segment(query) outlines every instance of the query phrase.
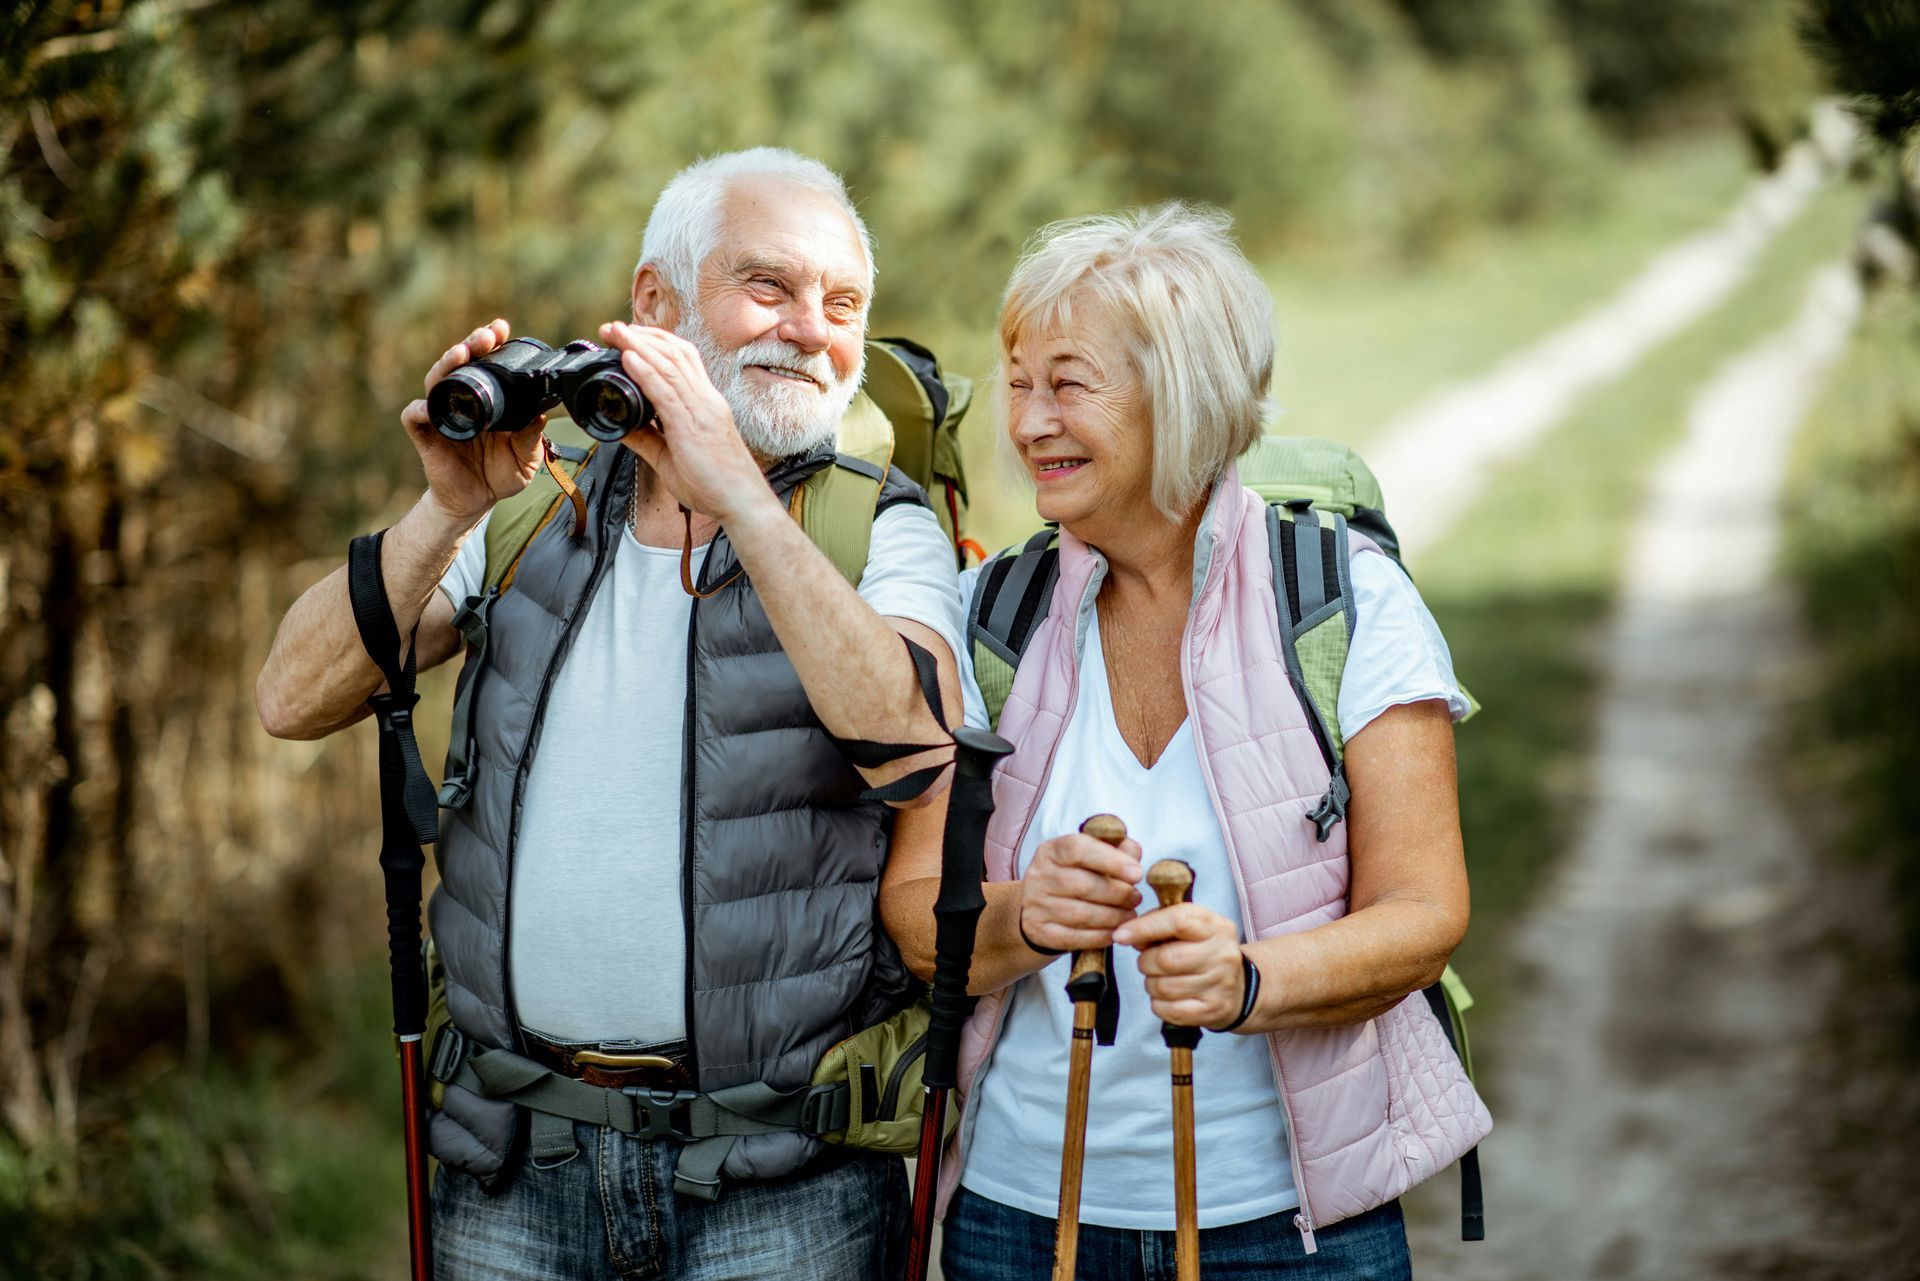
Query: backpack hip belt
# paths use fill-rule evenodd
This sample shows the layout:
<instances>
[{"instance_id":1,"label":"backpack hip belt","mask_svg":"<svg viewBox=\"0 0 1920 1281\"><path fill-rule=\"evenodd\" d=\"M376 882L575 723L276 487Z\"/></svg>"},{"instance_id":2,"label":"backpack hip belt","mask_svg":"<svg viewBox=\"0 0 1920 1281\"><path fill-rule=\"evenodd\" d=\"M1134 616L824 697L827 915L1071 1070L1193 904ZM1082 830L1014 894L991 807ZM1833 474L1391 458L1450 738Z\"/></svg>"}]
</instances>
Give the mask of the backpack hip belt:
<instances>
[{"instance_id":1,"label":"backpack hip belt","mask_svg":"<svg viewBox=\"0 0 1920 1281\"><path fill-rule=\"evenodd\" d=\"M477 1047L449 1023L436 1037L428 1067L434 1079L484 1097L512 1102L528 1111L530 1122L529 1158L538 1169L562 1165L579 1153L571 1128L574 1121L606 1126L633 1137L676 1140L684 1145L675 1170L674 1191L705 1200L716 1199L721 1188L720 1170L737 1137L792 1131L816 1138L847 1129L851 1100L848 1084L810 1085L784 1092L759 1081L707 1092L636 1086L613 1088L589 1085L508 1050Z\"/></svg>"}]
</instances>

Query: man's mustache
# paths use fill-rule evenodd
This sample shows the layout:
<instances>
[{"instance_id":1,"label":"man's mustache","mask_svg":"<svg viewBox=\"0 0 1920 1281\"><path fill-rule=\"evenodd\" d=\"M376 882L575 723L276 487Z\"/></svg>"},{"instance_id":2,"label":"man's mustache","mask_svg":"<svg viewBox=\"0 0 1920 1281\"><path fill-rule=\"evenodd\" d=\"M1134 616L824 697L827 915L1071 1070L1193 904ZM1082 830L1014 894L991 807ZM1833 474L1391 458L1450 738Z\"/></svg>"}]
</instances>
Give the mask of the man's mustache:
<instances>
[{"instance_id":1,"label":"man's mustache","mask_svg":"<svg viewBox=\"0 0 1920 1281\"><path fill-rule=\"evenodd\" d=\"M761 366L798 373L812 380L823 390L833 391L842 380L824 352L807 352L793 345L777 339L760 339L734 351L732 359L737 369L743 371L752 366Z\"/></svg>"}]
</instances>

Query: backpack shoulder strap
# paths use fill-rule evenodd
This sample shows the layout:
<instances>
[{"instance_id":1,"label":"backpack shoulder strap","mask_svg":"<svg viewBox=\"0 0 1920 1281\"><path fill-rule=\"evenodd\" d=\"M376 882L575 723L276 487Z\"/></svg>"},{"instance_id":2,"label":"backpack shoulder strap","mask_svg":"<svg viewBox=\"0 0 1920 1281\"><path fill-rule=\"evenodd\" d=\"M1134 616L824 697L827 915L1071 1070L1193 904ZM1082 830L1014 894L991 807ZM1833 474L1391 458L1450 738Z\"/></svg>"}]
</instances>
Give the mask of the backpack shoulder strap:
<instances>
[{"instance_id":1,"label":"backpack shoulder strap","mask_svg":"<svg viewBox=\"0 0 1920 1281\"><path fill-rule=\"evenodd\" d=\"M552 420L547 430L551 451L545 466L522 492L493 506L485 535L485 570L482 582L483 595L509 588L520 558L536 534L561 511L566 500L578 501L573 481L591 460L600 445L567 420ZM584 507L574 508L576 520L584 520Z\"/></svg>"},{"instance_id":2,"label":"backpack shoulder strap","mask_svg":"<svg viewBox=\"0 0 1920 1281\"><path fill-rule=\"evenodd\" d=\"M976 679L986 704L990 726L997 728L1018 665L1038 624L1045 616L1058 575L1058 530L1047 526L1033 535L1018 549L1005 549L983 565L969 604L967 629Z\"/></svg>"},{"instance_id":3,"label":"backpack shoulder strap","mask_svg":"<svg viewBox=\"0 0 1920 1281\"><path fill-rule=\"evenodd\" d=\"M834 461L809 476L794 489L789 509L815 546L820 549L856 589L862 580L870 551L872 528L896 441L890 418L864 393L857 398L842 421Z\"/></svg>"},{"instance_id":4,"label":"backpack shoulder strap","mask_svg":"<svg viewBox=\"0 0 1920 1281\"><path fill-rule=\"evenodd\" d=\"M1356 612L1348 564L1349 541L1345 519L1336 512L1320 512L1307 500L1268 506L1267 520L1283 657L1331 775L1329 790L1309 816L1315 823L1319 840L1324 842L1344 816L1348 795L1343 762L1344 743L1338 722L1338 700Z\"/></svg>"}]
</instances>

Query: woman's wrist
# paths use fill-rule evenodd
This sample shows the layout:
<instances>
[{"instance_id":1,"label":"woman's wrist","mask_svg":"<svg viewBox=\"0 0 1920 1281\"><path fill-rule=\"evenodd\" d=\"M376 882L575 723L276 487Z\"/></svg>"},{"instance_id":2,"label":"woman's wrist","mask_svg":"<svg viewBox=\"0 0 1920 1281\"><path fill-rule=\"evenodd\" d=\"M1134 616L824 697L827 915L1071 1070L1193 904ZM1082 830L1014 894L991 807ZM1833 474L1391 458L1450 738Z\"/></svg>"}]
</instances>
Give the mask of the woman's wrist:
<instances>
[{"instance_id":1,"label":"woman's wrist","mask_svg":"<svg viewBox=\"0 0 1920 1281\"><path fill-rule=\"evenodd\" d=\"M1225 1025L1208 1029L1217 1033L1233 1032L1241 1028L1251 1017L1257 1005L1261 981L1261 970L1243 946L1239 951L1242 964L1243 992L1241 1006L1235 1018Z\"/></svg>"}]
</instances>

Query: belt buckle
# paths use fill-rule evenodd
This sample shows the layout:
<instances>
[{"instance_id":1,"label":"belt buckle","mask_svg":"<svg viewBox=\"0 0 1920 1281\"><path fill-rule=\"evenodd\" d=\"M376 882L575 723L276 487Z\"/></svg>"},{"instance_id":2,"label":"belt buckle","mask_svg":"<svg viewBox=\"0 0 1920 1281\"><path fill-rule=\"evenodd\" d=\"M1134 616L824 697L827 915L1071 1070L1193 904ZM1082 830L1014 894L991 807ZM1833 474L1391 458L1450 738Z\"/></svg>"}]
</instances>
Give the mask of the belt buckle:
<instances>
[{"instance_id":1,"label":"belt buckle","mask_svg":"<svg viewBox=\"0 0 1920 1281\"><path fill-rule=\"evenodd\" d=\"M647 1069L671 1070L675 1065L674 1060L666 1056L642 1053L614 1053L583 1049L571 1051L570 1060L575 1066L589 1066L614 1071L629 1071Z\"/></svg>"},{"instance_id":2,"label":"belt buckle","mask_svg":"<svg viewBox=\"0 0 1920 1281\"><path fill-rule=\"evenodd\" d=\"M690 1104L702 1096L697 1091L667 1090L641 1086L627 1086L620 1091L633 1101L636 1122L635 1135L646 1138L674 1138L684 1142L692 1142L696 1137L691 1131Z\"/></svg>"}]
</instances>

